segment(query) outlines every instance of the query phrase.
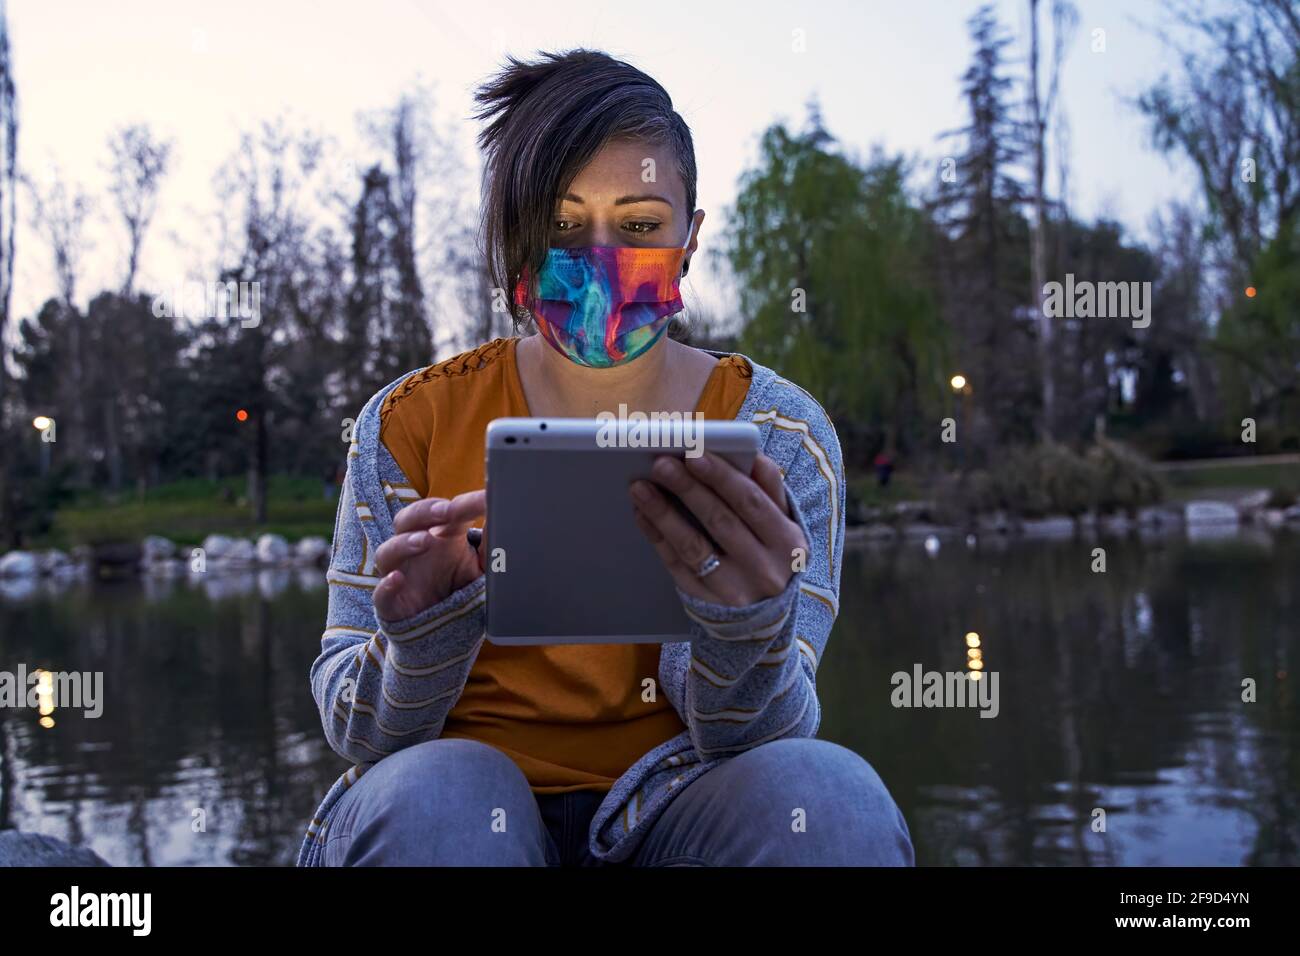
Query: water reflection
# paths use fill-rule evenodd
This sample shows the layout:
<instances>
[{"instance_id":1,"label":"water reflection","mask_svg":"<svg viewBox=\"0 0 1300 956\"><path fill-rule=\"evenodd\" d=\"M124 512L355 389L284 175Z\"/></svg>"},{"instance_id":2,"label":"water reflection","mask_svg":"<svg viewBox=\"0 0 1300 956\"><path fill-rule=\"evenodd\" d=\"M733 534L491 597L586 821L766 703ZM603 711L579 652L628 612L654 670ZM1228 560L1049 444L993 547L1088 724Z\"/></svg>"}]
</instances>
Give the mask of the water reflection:
<instances>
[{"instance_id":1,"label":"water reflection","mask_svg":"<svg viewBox=\"0 0 1300 956\"><path fill-rule=\"evenodd\" d=\"M1252 535L1192 544L1168 536L1153 542L1037 542L973 550L948 548L934 561L920 547L874 548L846 558L840 623L820 669L824 736L854 748L874 763L907 814L923 864L1296 864L1300 764L1297 760L1297 711L1289 663L1299 646L1300 541ZM962 667L962 634L978 632L987 668L1001 672L1001 711L992 721L966 709L895 709L889 704L890 674L915 665L946 671ZM1106 572L1091 571L1096 546L1106 548ZM1242 703L1244 678L1256 681L1256 703ZM1105 811L1105 833L1093 831L1098 809Z\"/></svg>"},{"instance_id":2,"label":"water reflection","mask_svg":"<svg viewBox=\"0 0 1300 956\"><path fill-rule=\"evenodd\" d=\"M1165 535L1142 541L943 541L938 549L918 541L850 550L845 556L841 617L819 673L824 737L858 750L878 768L908 817L920 862L928 864L1290 864L1300 861L1297 809L1300 773L1293 659L1300 643L1300 543L1295 536L1240 535L1207 541ZM320 571L277 570L50 588L42 583L0 594L0 669L104 671L104 716L88 720L78 710L0 709L0 823L84 843L115 864L290 864L309 814L345 764L325 746L306 680L322 627L326 595ZM999 676L1000 710L992 720L971 709L895 709L889 702L894 671L963 671L974 659ZM1242 679L1256 681L1256 703L1242 703ZM1106 572L1091 571L1097 546L1106 548ZM1093 828L1104 810L1105 833Z\"/></svg>"}]
</instances>

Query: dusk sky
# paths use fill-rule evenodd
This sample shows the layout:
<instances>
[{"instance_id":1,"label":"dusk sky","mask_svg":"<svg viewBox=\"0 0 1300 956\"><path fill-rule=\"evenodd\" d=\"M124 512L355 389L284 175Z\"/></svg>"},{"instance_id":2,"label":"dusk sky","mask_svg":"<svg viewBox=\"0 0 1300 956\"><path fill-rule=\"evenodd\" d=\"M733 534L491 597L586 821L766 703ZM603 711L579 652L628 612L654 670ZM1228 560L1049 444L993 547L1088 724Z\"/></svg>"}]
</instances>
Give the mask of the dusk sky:
<instances>
[{"instance_id":1,"label":"dusk sky","mask_svg":"<svg viewBox=\"0 0 1300 956\"><path fill-rule=\"evenodd\" d=\"M143 121L176 144L174 162L144 254L141 286L156 290L193 277L213 248L214 173L236 146L238 134L279 115L333 137L347 150L361 149L357 114L389 105L417 81L434 85L439 125L455 129L466 167L464 189L477 189L471 91L506 55L585 45L628 59L662 81L694 132L700 169L700 205L712 214L700 239L707 249L763 129L779 118L801 125L809 98L818 97L827 127L848 150L865 154L875 144L922 158L936 170L946 150L938 135L966 122L958 82L971 57L966 22L979 4L946 0L795 3L764 2L556 5L531 3L343 2L194 2L58 3L18 0L8 5L20 109L19 164L39 181L51 160L98 199L79 299L112 284L120 271L122 240L107 194L106 137L118 125ZM1150 147L1145 125L1129 101L1174 62L1148 26L1159 21L1160 3L1083 0L1062 83L1071 141L1071 205L1078 216L1112 215L1143 236L1151 213L1172 198L1194 196L1195 184L1184 166L1172 164ZM26 317L55 289L48 251L32 233L29 210L21 212L14 306ZM1001 20L1018 38L1011 55L1023 59L1027 4L1021 0L999 2ZM724 293L713 268L692 269L690 285L701 301ZM1091 50L1096 29L1105 30L1105 53ZM795 31L804 30L806 52L793 52Z\"/></svg>"}]
</instances>

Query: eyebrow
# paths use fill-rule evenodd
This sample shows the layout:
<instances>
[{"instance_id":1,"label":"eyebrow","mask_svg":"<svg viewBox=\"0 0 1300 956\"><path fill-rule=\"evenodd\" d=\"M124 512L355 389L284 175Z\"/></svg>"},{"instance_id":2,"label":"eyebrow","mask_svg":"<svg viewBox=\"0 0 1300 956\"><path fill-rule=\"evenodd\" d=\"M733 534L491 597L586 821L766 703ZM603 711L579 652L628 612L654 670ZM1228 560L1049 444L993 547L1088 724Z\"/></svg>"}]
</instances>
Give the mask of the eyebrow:
<instances>
[{"instance_id":1,"label":"eyebrow","mask_svg":"<svg viewBox=\"0 0 1300 956\"><path fill-rule=\"evenodd\" d=\"M615 200L614 205L624 205L650 201L656 201L671 206L671 202L662 196L654 194L626 195ZM561 199L580 205L586 204L582 198L572 193L566 193Z\"/></svg>"}]
</instances>

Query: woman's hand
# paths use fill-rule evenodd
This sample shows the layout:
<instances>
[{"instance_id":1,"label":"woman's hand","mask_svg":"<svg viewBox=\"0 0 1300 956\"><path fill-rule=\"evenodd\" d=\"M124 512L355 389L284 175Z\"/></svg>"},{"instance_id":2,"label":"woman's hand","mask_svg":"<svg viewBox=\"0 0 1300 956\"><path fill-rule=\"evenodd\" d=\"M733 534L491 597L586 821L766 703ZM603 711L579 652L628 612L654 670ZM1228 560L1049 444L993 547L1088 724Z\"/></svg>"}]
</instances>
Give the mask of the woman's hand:
<instances>
[{"instance_id":1,"label":"woman's hand","mask_svg":"<svg viewBox=\"0 0 1300 956\"><path fill-rule=\"evenodd\" d=\"M480 490L459 495L453 499L425 498L402 508L394 517L394 533L375 553L375 565L382 579L373 592L373 602L378 618L389 621L404 620L439 603L483 573L486 536L480 542L477 552L469 545L466 535L473 522L485 515L486 491Z\"/></svg>"},{"instance_id":2,"label":"woman's hand","mask_svg":"<svg viewBox=\"0 0 1300 956\"><path fill-rule=\"evenodd\" d=\"M637 523L654 547L679 588L691 596L722 605L742 607L782 593L803 556L806 560L807 543L799 524L791 519L782 475L773 460L759 453L749 476L718 456L707 452L697 458L679 459L667 456L657 457L651 473L654 481L673 492L708 531L724 551L717 553L718 567L702 577L697 573L714 553L713 547L650 481L638 480L630 487Z\"/></svg>"}]
</instances>

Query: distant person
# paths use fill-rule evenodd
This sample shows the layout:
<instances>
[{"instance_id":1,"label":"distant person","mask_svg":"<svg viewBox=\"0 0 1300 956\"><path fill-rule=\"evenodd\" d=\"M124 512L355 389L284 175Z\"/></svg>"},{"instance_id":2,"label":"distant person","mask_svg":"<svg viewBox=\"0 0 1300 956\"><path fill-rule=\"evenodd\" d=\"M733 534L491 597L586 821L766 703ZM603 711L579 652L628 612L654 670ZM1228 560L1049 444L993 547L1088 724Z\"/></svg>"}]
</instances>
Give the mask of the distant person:
<instances>
[{"instance_id":1,"label":"distant person","mask_svg":"<svg viewBox=\"0 0 1300 956\"><path fill-rule=\"evenodd\" d=\"M887 450L883 450L876 455L873 463L875 468L878 480L878 486L883 488L889 485L894 467L894 458Z\"/></svg>"},{"instance_id":2,"label":"distant person","mask_svg":"<svg viewBox=\"0 0 1300 956\"><path fill-rule=\"evenodd\" d=\"M405 377L376 393L360 414L336 522L327 624L310 678L328 742L355 766L331 789L309 827L299 860L304 865L636 865L913 864L913 852L904 818L873 768L852 750L815 738L821 718L814 677L837 613L846 486L836 432L822 408L804 391L742 355L701 351L667 334L706 214L696 206L696 159L689 130L663 88L645 73L602 53L581 50L508 65L477 92L485 154L484 235L494 286L513 293L515 327L531 334L495 340ZM485 426L500 416L586 417L621 405L645 413L684 412L757 423L764 445L749 475L714 457L657 460L654 472L726 548L720 555L651 482L633 483L629 501L697 624L689 644L499 646L485 641L485 558L467 542L467 529L483 526ZM581 602L584 581L555 581Z\"/></svg>"}]
</instances>

